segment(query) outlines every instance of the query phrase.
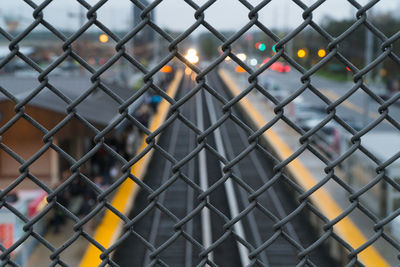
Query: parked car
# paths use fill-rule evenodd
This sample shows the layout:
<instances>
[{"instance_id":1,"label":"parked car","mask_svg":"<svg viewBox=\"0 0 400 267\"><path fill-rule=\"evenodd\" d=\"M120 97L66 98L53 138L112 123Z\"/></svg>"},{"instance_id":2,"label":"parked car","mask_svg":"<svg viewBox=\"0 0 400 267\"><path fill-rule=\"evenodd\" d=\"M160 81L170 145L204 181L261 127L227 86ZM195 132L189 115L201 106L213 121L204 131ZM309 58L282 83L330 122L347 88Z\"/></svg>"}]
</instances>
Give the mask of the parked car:
<instances>
[{"instance_id":1,"label":"parked car","mask_svg":"<svg viewBox=\"0 0 400 267\"><path fill-rule=\"evenodd\" d=\"M338 125L334 121L330 121L321 128L315 132L311 139L318 149L325 153L328 157L333 158L340 154L341 150L341 134ZM305 119L300 122L300 126L305 132L309 131L318 125L324 118L315 118Z\"/></svg>"},{"instance_id":2,"label":"parked car","mask_svg":"<svg viewBox=\"0 0 400 267\"><path fill-rule=\"evenodd\" d=\"M278 83L271 79L265 79L263 83L263 86L268 92L269 93L280 102L281 101L285 99L285 98L289 96L289 92L281 87Z\"/></svg>"},{"instance_id":3,"label":"parked car","mask_svg":"<svg viewBox=\"0 0 400 267\"><path fill-rule=\"evenodd\" d=\"M359 197L360 201L376 214L380 214L380 218L385 218L400 208L400 193L387 182L380 182L373 187L372 190L368 190ZM346 182L356 190L360 190L373 180L378 174L376 168L379 166L360 150L356 150L345 162L345 166ZM397 153L400 149L400 134L396 132L390 132L381 132L369 133L361 137L361 142L364 148L374 155L380 162L384 162ZM400 183L400 159L396 159L385 168L385 176L394 182ZM391 229L399 229L400 224L400 220L392 222ZM346 141L349 148L352 144L349 137ZM400 231L395 231L396 236L400 241Z\"/></svg>"},{"instance_id":4,"label":"parked car","mask_svg":"<svg viewBox=\"0 0 400 267\"><path fill-rule=\"evenodd\" d=\"M391 97L392 93L391 91L385 88L381 88L383 87L371 90L374 92L372 93L374 93L380 97L384 100L388 100Z\"/></svg>"},{"instance_id":5,"label":"parked car","mask_svg":"<svg viewBox=\"0 0 400 267\"><path fill-rule=\"evenodd\" d=\"M277 62L272 63L270 67L269 68L270 70L275 71L282 73L287 73L291 71L291 67L287 64L286 63L277 61ZM262 63L261 65L263 65L267 63L270 59L268 56Z\"/></svg>"},{"instance_id":6,"label":"parked car","mask_svg":"<svg viewBox=\"0 0 400 267\"><path fill-rule=\"evenodd\" d=\"M344 117L341 119L345 122L355 130L358 131L360 131L363 127L362 123L360 121L353 118Z\"/></svg>"},{"instance_id":7,"label":"parked car","mask_svg":"<svg viewBox=\"0 0 400 267\"><path fill-rule=\"evenodd\" d=\"M306 104L303 102L299 102L294 104L293 111L294 121L297 123L301 124L303 120L316 119L320 119L326 116L327 115L326 111L326 107L319 105L314 105Z\"/></svg>"}]
</instances>

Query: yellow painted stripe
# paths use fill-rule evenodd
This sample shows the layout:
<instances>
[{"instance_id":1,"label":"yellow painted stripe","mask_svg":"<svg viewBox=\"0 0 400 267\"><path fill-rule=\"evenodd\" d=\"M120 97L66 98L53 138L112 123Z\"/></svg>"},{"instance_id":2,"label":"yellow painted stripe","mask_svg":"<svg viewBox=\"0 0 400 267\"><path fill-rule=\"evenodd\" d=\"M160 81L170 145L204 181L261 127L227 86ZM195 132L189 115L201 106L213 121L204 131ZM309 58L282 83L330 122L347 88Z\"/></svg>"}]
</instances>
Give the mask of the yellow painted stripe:
<instances>
[{"instance_id":1,"label":"yellow painted stripe","mask_svg":"<svg viewBox=\"0 0 400 267\"><path fill-rule=\"evenodd\" d=\"M348 100L345 100L340 104L349 109L358 112L356 113L364 114L364 109ZM340 98L340 96L330 90L322 89L320 89L324 95L328 98L333 102ZM369 117L373 119L376 119L380 117L378 113L374 112L369 112ZM383 122L387 123L389 122L385 121Z\"/></svg>"},{"instance_id":2,"label":"yellow painted stripe","mask_svg":"<svg viewBox=\"0 0 400 267\"><path fill-rule=\"evenodd\" d=\"M123 225L123 221L111 211L107 210L103 219L97 228L94 237L94 239L106 248L110 247L120 235ZM113 207L122 213L127 214L132 208L134 200L139 188L131 179L127 179L118 189L111 203ZM85 253L81 261L79 266L84 267L98 266L101 262L100 256L101 252L96 246L90 244ZM153 132L164 122L167 116L170 106L169 102L163 99L158 108L158 111L151 121L149 129ZM148 165L152 156L153 150L150 150L148 153L132 166L131 173L138 178L143 179ZM176 74L167 91L167 93L171 98L175 97L178 88L183 75L183 73L180 69ZM145 137L143 137L140 148L139 147L138 152L143 151L146 147Z\"/></svg>"},{"instance_id":3,"label":"yellow painted stripe","mask_svg":"<svg viewBox=\"0 0 400 267\"><path fill-rule=\"evenodd\" d=\"M329 219L332 220L341 214L343 211L326 189L320 188L309 197L314 205ZM334 226L334 231L354 248L358 248L368 240L350 218L346 217ZM291 175L304 190L308 190L317 184L317 180L310 172L298 159L296 159L286 166ZM283 140L278 135L274 130L269 129L262 135L275 152L280 160L285 160L294 153ZM386 261L374 247L370 246L358 255L359 260L366 266L377 267L385 267L390 265ZM247 112L255 125L259 128L263 127L267 122L264 118L251 104L246 96L239 103L243 110ZM238 96L241 91L226 71L220 69L219 74L225 83L234 96Z\"/></svg>"}]
</instances>

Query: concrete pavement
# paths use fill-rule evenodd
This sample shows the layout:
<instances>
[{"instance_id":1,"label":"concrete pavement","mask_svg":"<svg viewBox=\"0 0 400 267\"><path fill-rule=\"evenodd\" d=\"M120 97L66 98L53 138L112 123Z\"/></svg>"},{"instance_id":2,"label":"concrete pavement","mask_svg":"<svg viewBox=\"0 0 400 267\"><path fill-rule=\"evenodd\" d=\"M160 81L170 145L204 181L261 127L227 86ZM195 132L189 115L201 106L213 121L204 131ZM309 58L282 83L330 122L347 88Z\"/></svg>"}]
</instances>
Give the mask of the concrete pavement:
<instances>
[{"instance_id":1,"label":"concrete pavement","mask_svg":"<svg viewBox=\"0 0 400 267\"><path fill-rule=\"evenodd\" d=\"M64 250L61 254L61 260L69 266L78 266L88 246L89 242L83 237L79 237L72 245ZM58 233L54 233L53 229L51 225L44 237L50 243L57 249L61 247L66 241L74 235L73 227L74 223L72 221L68 221L65 225L63 225ZM50 256L52 252L48 248L41 244L38 244L32 254L28 261L28 267L50 266L51 264ZM88 225L84 228L89 234L93 235L93 226Z\"/></svg>"},{"instance_id":2,"label":"concrete pavement","mask_svg":"<svg viewBox=\"0 0 400 267\"><path fill-rule=\"evenodd\" d=\"M365 97L368 95L359 88L355 93L337 107L337 114L343 117L348 118L362 122L365 106ZM311 81L312 85L320 90L330 101L334 101L345 94L354 86L354 82L342 82L329 80L325 78L317 76L312 76ZM271 79L277 82L281 88L293 92L301 87L302 84L300 80L301 74L293 70L288 73L280 73L273 71L267 71L260 76L259 81L262 83L264 79ZM369 97L370 100L367 106L369 115L366 121L370 122L376 119L379 115L378 109L380 105L376 101ZM311 103L315 105L327 105L307 88L301 95L306 103ZM391 116L400 121L400 106L396 105L391 105L389 109ZM393 130L393 127L387 122L386 122L377 126L375 130L382 131ZM383 88L383 85L373 84L369 87L373 90Z\"/></svg>"},{"instance_id":3,"label":"concrete pavement","mask_svg":"<svg viewBox=\"0 0 400 267\"><path fill-rule=\"evenodd\" d=\"M313 154L310 151L306 150L297 157L301 162L315 178L318 181L322 180L326 175L324 171L326 165ZM293 151L295 151L300 148L300 143L299 141L300 135L284 122L278 121L272 128L287 146ZM331 179L331 180L322 187L327 190L342 210L346 210L352 203L348 200L348 194L344 188ZM252 106L261 114L266 121L271 121L275 115L273 108L265 99L262 95L255 93L250 93L247 97ZM371 237L375 234L374 227L374 222L357 209L350 214L350 217L355 224L367 238ZM379 239L373 244L383 257L391 266L395 266L400 263L397 258L397 251L384 240L383 239ZM246 88L244 80L237 75L230 75L230 78L234 80L237 84L240 91ZM345 175L339 167L335 167L335 174L343 180L346 180ZM284 79L281 79L282 83L288 82ZM349 109L350 113L354 113L353 109ZM301 81L297 80L297 85L299 85Z\"/></svg>"}]
</instances>

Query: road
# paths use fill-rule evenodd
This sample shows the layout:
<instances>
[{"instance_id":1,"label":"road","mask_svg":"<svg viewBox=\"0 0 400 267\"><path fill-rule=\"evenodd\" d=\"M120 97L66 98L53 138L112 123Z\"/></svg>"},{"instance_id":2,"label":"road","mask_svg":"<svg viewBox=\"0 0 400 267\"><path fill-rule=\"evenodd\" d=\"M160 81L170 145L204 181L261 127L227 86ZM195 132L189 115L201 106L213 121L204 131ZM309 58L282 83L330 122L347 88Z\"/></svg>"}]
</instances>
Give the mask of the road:
<instances>
[{"instance_id":1,"label":"road","mask_svg":"<svg viewBox=\"0 0 400 267\"><path fill-rule=\"evenodd\" d=\"M357 89L359 90L351 96L345 101L339 105L336 113L344 118L348 118L363 123L364 103L366 94L361 89ZM339 82L330 80L317 76L313 76L311 79L312 84L317 88L328 98L333 102L345 94L355 84L352 82ZM289 92L293 92L301 87L300 74L292 70L290 73L280 73L273 71L268 71L262 75L260 81L262 81L267 77L273 80L283 88L288 90ZM325 105L324 102L315 95L308 89L302 94L304 102L314 105ZM369 111L368 124L379 117L378 109L380 105L374 100L371 97L368 106ZM375 130L378 131L398 131L387 121L385 120L377 126ZM390 115L398 121L400 121L400 107L397 105L393 105L389 107Z\"/></svg>"}]
</instances>

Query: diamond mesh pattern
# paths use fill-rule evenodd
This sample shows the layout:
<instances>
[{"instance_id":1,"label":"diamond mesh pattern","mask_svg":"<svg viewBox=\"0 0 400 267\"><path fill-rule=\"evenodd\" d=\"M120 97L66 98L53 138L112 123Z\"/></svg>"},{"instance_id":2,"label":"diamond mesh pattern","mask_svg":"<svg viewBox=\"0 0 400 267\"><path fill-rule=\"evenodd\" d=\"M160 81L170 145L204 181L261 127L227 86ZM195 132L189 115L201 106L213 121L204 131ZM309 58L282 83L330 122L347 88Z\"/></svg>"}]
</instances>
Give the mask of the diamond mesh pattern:
<instances>
[{"instance_id":1,"label":"diamond mesh pattern","mask_svg":"<svg viewBox=\"0 0 400 267\"><path fill-rule=\"evenodd\" d=\"M224 166L221 182L229 176L249 192L249 210L258 209L267 214L266 210L258 201L258 197L272 186L272 182L254 191L234 172L235 165L251 151L256 149L261 151L275 162L272 181L285 179L295 191L300 194L298 208L283 218L276 218L276 232L286 238L298 250L299 264L314 266L308 255L327 240L333 238L348 251L348 266L359 264L358 255L379 239L383 239L396 250L400 252L400 243L390 235L386 228L400 213L398 209L382 218L363 204L359 199L375 185L383 181L400 193L400 184L387 175L386 168L400 157L400 152L382 162L362 145L362 137L385 121L399 131L400 124L390 113L390 107L400 100L400 91L384 101L365 82L365 76L386 59L400 65L400 57L392 51L393 43L400 39L400 31L388 37L368 20L367 12L380 1L375 0L363 5L354 0L347 0L357 11L355 23L338 37L333 37L313 20L313 13L326 1L318 0L310 6L299 0L292 1L303 10L303 23L281 38L258 19L258 13L271 2L266 0L255 6L249 1L238 0L248 11L248 23L228 38L207 22L205 13L217 0L209 0L200 6L194 1L184 0L194 11L195 23L178 36L173 37L154 22L150 14L163 0L154 0L147 7L137 0L130 1L142 10L140 23L121 38L97 19L96 12L106 4L107 0L98 1L94 6L83 0L77 0L85 9L87 21L68 38L44 18L43 12L53 0L47 0L38 5L34 1L24 0L32 9L33 22L15 37L0 27L0 35L7 39L10 52L0 62L0 70L15 58L19 58L35 71L39 85L23 98L18 98L6 88L0 87L0 92L14 104L15 115L0 128L1 137L20 120L25 120L42 134L43 145L25 161L14 149L0 142L0 148L19 163L19 176L6 188L0 192L0 207L7 209L23 221L24 235L7 248L0 244L2 266L10 265L17 266L12 257L12 252L29 238L34 238L51 251L52 265L66 266L61 257L64 250L73 245L78 238L83 237L102 251L101 257L103 266L107 264L117 266L110 256L129 234L133 234L131 227L144 213L132 218L111 206L110 198L125 180L131 179L150 194L148 208L157 207L165 213L169 212L159 201L159 195L170 185L166 183L154 190L131 174L131 168L150 150L158 151L166 159L173 163L172 170L174 174L178 173L185 182L202 193L198 205L182 220L176 219L176 233L202 249L202 264L216 265L207 257L225 237L205 248L192 236L183 230L182 225L196 216L206 207L225 219L225 215L207 201L207 197L217 188L213 186L204 191L180 170L203 149L210 151L218 157ZM276 42L276 54L265 64L255 70L236 56L232 50L233 44L254 26ZM332 59L336 59L351 69L354 85L348 92L333 102L313 85L313 75ZM271 96L260 83L258 77L281 58L302 74L298 89L289 97L280 102ZM22 53L19 45L39 24L49 30L62 44L63 53L50 65L44 68ZM358 28L366 28L382 42L380 55L361 70L340 53L339 45ZM74 50L73 44L94 24L116 43L113 56L98 69L94 68ZM204 27L221 42L221 54L208 65L202 68L187 61L178 46L199 27ZM326 56L309 69L305 68L285 51L285 45L307 27L311 27L328 43ZM196 86L177 101L170 96L154 82L153 77L175 57L196 73ZM217 68L228 56L249 74L248 86L241 94L228 100L221 95L208 81L206 76ZM283 109L307 89L326 103L326 119L307 132L289 118ZM274 104L275 117L264 127L252 131L232 110L239 101L254 89L260 92ZM168 42L168 53L157 65L149 69L126 51L129 43L147 25ZM169 117L155 131L151 131L130 114L128 109L141 95L150 90L155 91L171 105ZM91 86L75 99L71 99L53 84L48 76L68 58L72 58L91 74ZM379 104L379 116L358 132L336 113L338 107L355 93L362 90ZM228 119L248 131L248 150L228 160L211 146L206 139ZM223 115L209 128L202 131L181 113L182 106L201 90L208 91L222 106ZM300 148L289 157L282 161L275 157L260 143L261 135L278 122L284 122L300 135ZM146 137L147 146L142 152L127 160L104 140L122 120L128 120L142 131ZM311 189L306 191L288 177L285 171L287 165L307 150L324 163L326 176ZM135 94L126 99L122 98L102 79L102 75L120 59L126 60L142 74L143 85ZM91 151L76 160L53 141L53 137L72 120L77 120L92 132L94 145ZM157 144L156 138L177 120L189 127L197 138L197 143L191 154L179 161ZM25 180L30 180L48 193L47 206L32 218L28 218L5 200L7 195L18 187ZM30 167L50 148L71 164L71 176L55 189L47 185L31 172ZM356 151L360 151L377 165L375 178L359 190L355 190L337 175L336 169ZM51 90L66 106L64 118L49 130L27 113L25 107L44 90ZM120 178L104 191L80 170L102 148L122 165ZM343 153L332 160L313 146L313 135L331 121L335 121L351 134L351 146ZM348 193L351 204L336 218L330 221L308 198L330 181L338 183ZM58 195L77 179L84 181L97 194L97 203L94 209L81 219L59 202ZM95 90L100 90L118 105L117 116L102 130L79 113L77 109ZM374 222L374 234L362 245L354 248L333 230L334 226L355 211L361 212ZM285 232L284 226L303 210L307 209L324 222L323 232L311 246L304 247ZM74 224L74 234L60 247L55 247L40 233L35 231L34 225L56 209L62 211ZM111 247L106 248L85 231L85 225L105 210L111 212L120 218L124 225L121 235ZM274 242L275 235L264 241L260 247L254 247L235 233L230 226L247 215L248 211L226 221L226 232L250 250L249 258L252 264L264 265L258 257L261 251ZM152 251L151 258L157 260L162 250L143 238L143 243Z\"/></svg>"}]
</instances>

